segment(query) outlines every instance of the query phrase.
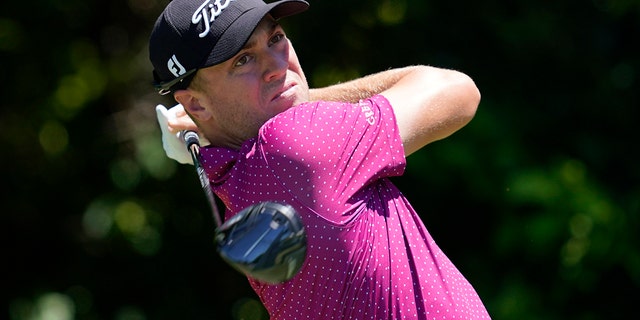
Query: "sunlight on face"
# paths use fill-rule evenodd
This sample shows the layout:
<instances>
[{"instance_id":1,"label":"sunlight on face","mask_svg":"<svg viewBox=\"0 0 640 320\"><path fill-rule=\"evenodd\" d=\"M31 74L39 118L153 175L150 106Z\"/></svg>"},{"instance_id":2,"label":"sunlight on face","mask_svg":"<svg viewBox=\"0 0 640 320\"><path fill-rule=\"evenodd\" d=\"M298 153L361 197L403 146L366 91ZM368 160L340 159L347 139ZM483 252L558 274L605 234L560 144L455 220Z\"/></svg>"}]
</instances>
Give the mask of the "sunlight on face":
<instances>
[{"instance_id":1,"label":"sunlight on face","mask_svg":"<svg viewBox=\"0 0 640 320\"><path fill-rule=\"evenodd\" d=\"M200 126L210 126L228 141L239 144L256 135L260 127L269 119L293 106L309 100L309 87L295 52L282 28L269 14L260 23L246 44L234 57L220 64L199 70L192 84L193 91L201 106L211 114L211 121L200 121Z\"/></svg>"}]
</instances>

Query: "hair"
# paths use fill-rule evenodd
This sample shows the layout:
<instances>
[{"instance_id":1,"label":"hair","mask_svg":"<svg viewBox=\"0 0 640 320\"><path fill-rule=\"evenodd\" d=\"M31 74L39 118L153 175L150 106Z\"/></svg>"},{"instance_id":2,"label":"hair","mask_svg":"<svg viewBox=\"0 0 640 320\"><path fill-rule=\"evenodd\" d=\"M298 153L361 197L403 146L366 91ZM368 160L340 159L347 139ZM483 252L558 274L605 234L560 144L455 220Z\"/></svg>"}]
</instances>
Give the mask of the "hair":
<instances>
[{"instance_id":1,"label":"hair","mask_svg":"<svg viewBox=\"0 0 640 320\"><path fill-rule=\"evenodd\" d=\"M189 82L185 88L186 89L187 87L192 90L200 92L204 92L205 90L206 85L203 80L202 77L198 77L197 75L198 71L197 71L192 75L190 77Z\"/></svg>"}]
</instances>

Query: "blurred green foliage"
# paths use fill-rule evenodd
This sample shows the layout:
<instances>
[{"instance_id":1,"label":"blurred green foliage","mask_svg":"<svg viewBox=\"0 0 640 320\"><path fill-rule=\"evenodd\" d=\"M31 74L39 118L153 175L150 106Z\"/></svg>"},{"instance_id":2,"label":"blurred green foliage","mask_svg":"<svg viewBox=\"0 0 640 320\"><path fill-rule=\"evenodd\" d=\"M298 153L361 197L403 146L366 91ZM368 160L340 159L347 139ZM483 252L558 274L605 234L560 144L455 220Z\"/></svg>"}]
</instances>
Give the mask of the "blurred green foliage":
<instances>
[{"instance_id":1,"label":"blurred green foliage","mask_svg":"<svg viewBox=\"0 0 640 320\"><path fill-rule=\"evenodd\" d=\"M433 143L409 158L406 175L395 180L421 214L433 237L477 289L494 319L623 319L636 312L640 282L639 221L640 202L638 137L640 52L636 43L640 36L640 2L636 0L548 1L529 2L481 1L448 2L415 0L329 1L311 0L310 12L283 20L312 85L322 86L388 68L414 64L427 64L461 70L474 78L484 97L472 123L445 140ZM164 157L154 110L156 104L174 105L172 101L153 92L146 46L150 29L167 0L38 0L33 2L5 1L0 5L1 125L2 215L5 279L2 292L3 319L117 319L266 319L266 315L244 278L224 264L213 251L212 223L193 171Z\"/></svg>"}]
</instances>

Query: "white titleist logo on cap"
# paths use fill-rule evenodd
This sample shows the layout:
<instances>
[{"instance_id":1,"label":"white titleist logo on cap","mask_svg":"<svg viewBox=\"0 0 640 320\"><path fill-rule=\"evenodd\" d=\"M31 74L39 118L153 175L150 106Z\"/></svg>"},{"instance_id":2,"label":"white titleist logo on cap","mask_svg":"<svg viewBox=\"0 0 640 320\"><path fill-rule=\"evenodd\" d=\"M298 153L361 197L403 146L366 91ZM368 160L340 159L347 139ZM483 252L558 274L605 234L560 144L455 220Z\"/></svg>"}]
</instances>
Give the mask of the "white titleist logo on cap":
<instances>
[{"instance_id":1,"label":"white titleist logo on cap","mask_svg":"<svg viewBox=\"0 0 640 320\"><path fill-rule=\"evenodd\" d=\"M194 13L192 17L192 24L198 24L201 20L204 24L205 30L199 34L200 39L204 37L209 33L211 24L215 19L215 18L221 14L223 9L227 8L230 3L235 0L206 0Z\"/></svg>"}]
</instances>

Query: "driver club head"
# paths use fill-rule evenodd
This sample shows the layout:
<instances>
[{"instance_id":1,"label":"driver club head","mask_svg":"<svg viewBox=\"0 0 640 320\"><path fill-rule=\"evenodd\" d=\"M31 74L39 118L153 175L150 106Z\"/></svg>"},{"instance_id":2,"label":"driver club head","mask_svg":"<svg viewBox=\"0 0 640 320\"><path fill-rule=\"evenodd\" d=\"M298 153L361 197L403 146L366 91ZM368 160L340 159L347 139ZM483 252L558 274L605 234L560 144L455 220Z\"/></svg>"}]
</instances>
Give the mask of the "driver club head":
<instances>
[{"instance_id":1,"label":"driver club head","mask_svg":"<svg viewBox=\"0 0 640 320\"><path fill-rule=\"evenodd\" d=\"M263 202L247 207L217 228L215 237L219 254L225 261L237 270L259 281L270 283L282 283L292 278L300 269L306 257L306 233L300 217L293 207L275 202Z\"/></svg>"}]
</instances>

